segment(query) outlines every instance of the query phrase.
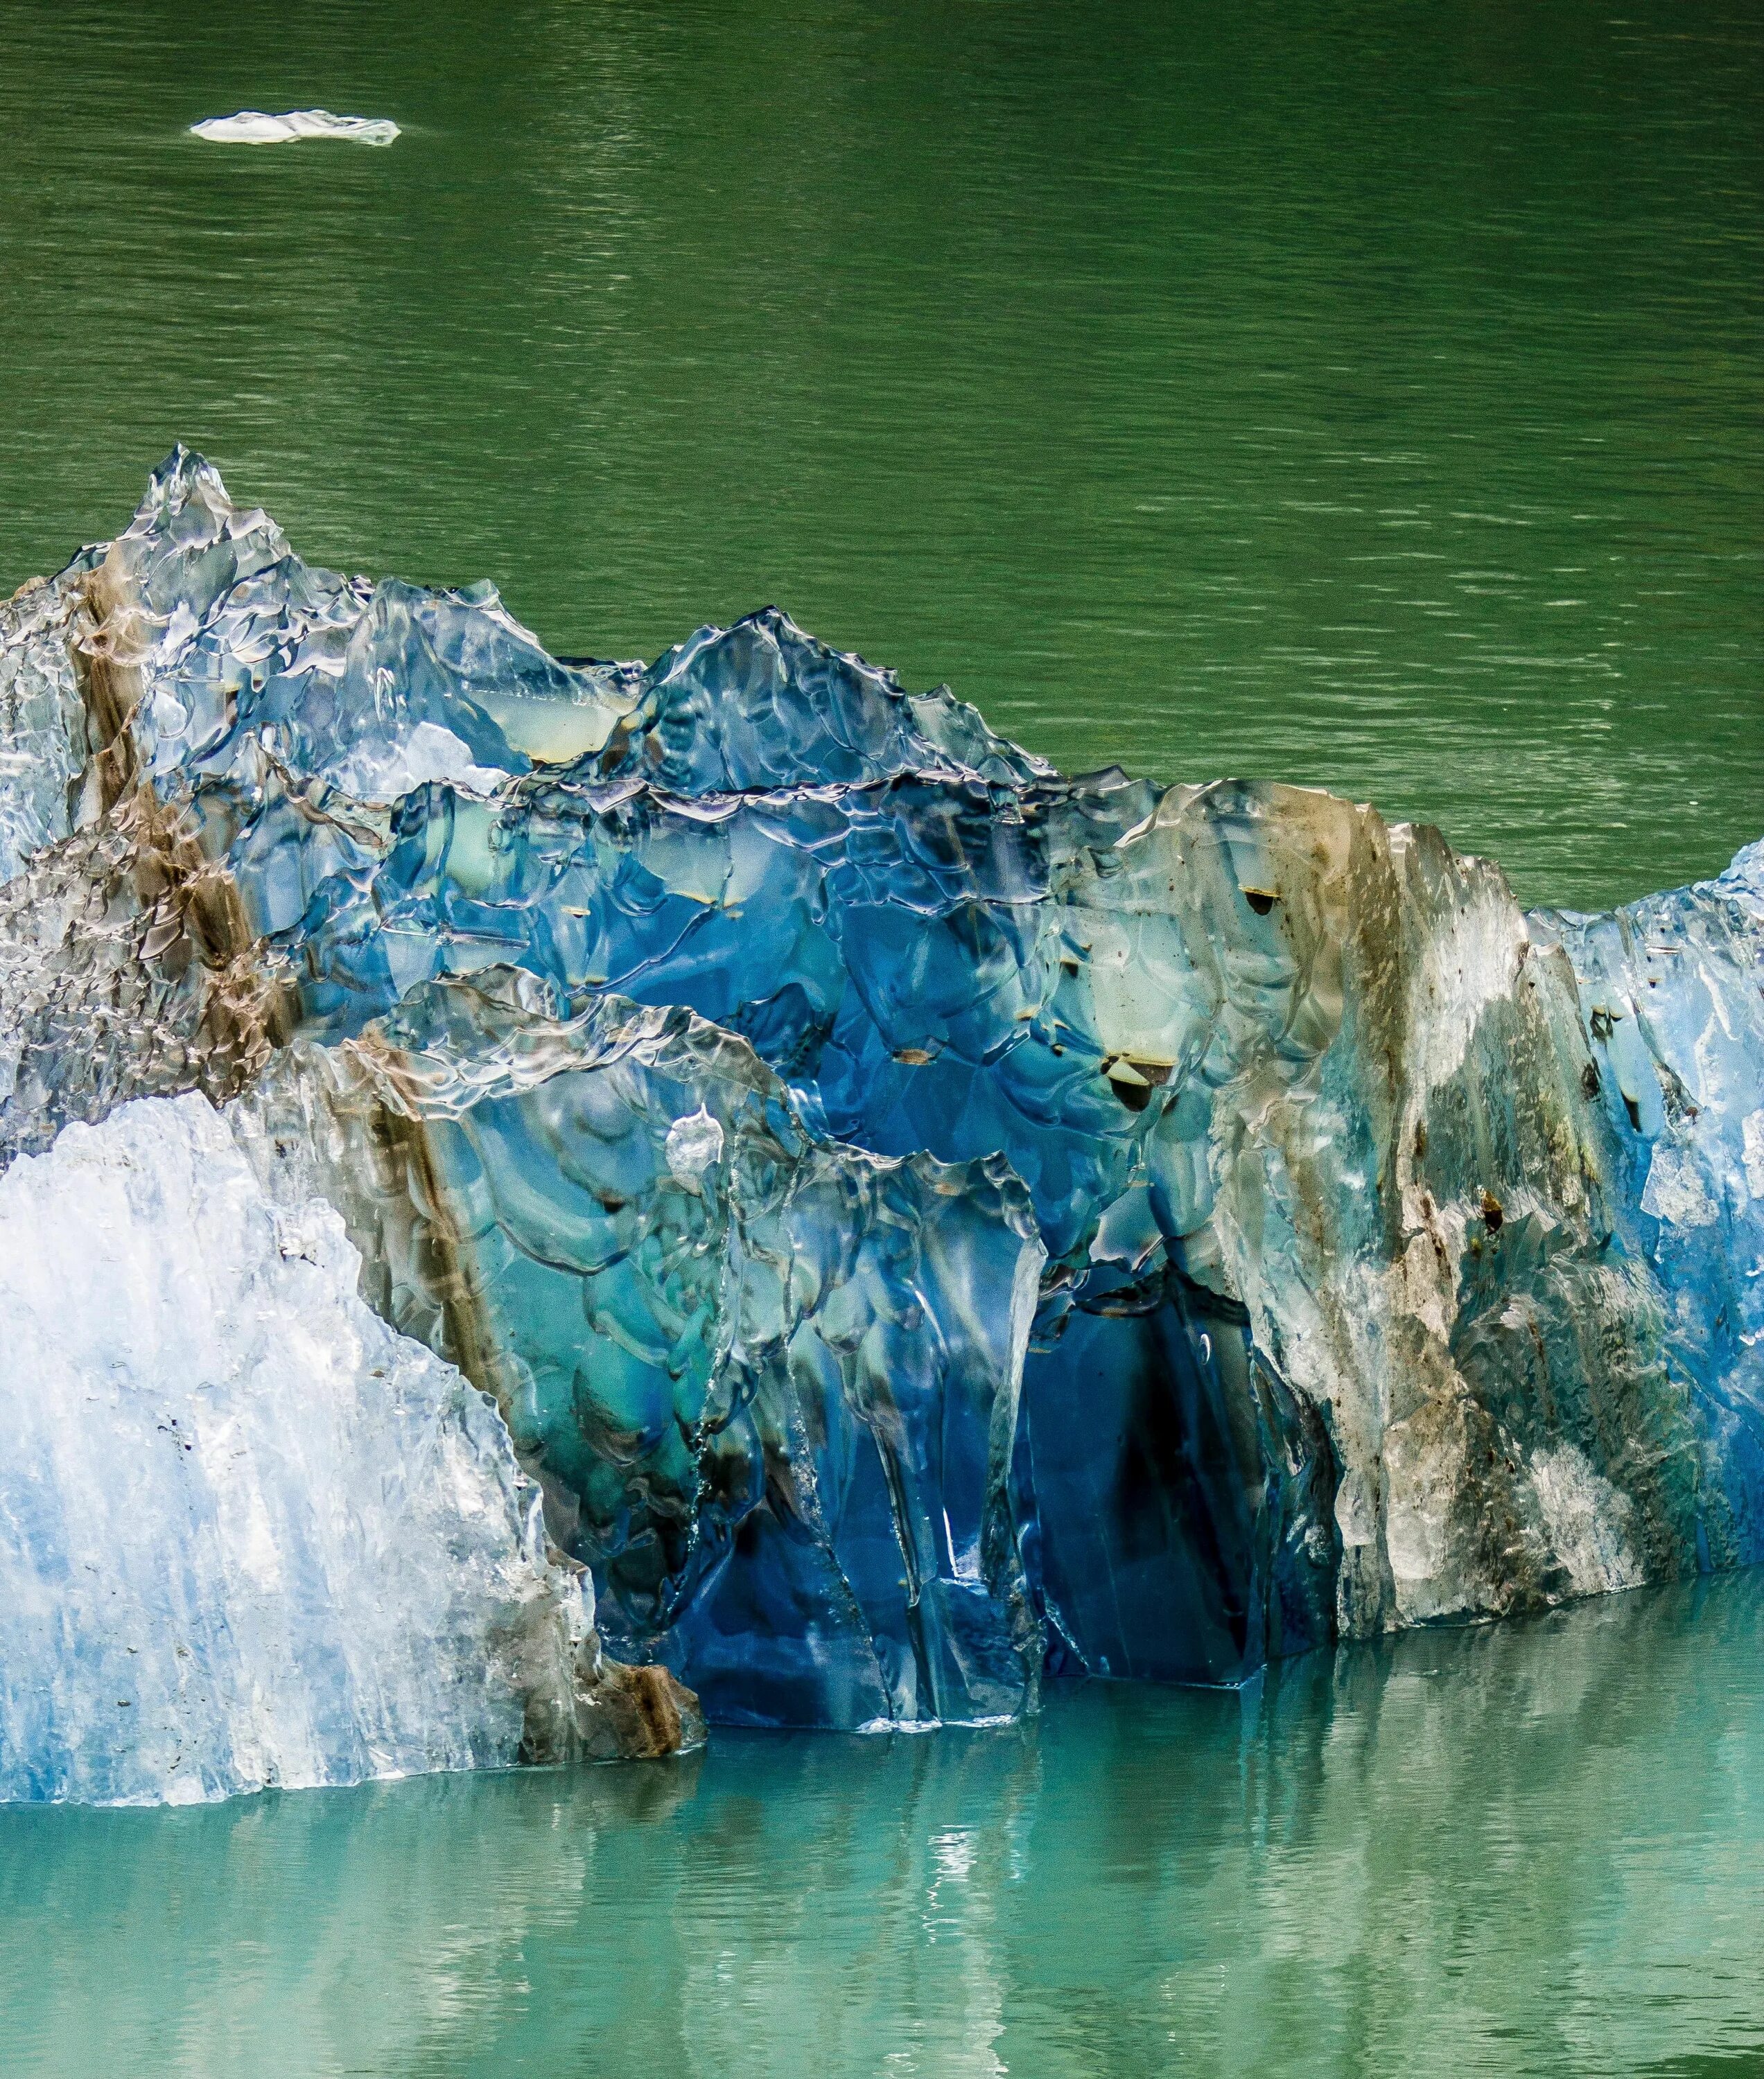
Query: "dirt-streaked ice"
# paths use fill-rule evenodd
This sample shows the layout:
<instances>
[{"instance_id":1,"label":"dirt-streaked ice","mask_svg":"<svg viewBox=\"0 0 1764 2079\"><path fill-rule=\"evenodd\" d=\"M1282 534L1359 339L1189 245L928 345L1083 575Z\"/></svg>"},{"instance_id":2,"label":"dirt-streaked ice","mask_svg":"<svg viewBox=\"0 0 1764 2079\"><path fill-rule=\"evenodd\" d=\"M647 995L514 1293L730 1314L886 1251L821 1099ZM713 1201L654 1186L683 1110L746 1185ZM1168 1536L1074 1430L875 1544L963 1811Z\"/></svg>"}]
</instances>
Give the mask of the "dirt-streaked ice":
<instances>
[{"instance_id":1,"label":"dirt-streaked ice","mask_svg":"<svg viewBox=\"0 0 1764 2079\"><path fill-rule=\"evenodd\" d=\"M485 586L443 591L316 570L180 447L128 527L0 617L0 1162L140 1095L197 1090L262 1126L277 1160L310 1141L312 1188L349 1219L371 1306L496 1396L559 1547L593 1570L608 1637L748 1723L973 1718L1029 1702L1040 1631L1054 1669L1221 1681L1332 1638L1543 1608L1584 1593L1764 1558L1764 860L1755 847L1719 878L1594 918L1522 912L1499 869L1362 805L1260 782L1060 777L940 688L922 695L766 609L639 665L554 659Z\"/></svg>"}]
</instances>

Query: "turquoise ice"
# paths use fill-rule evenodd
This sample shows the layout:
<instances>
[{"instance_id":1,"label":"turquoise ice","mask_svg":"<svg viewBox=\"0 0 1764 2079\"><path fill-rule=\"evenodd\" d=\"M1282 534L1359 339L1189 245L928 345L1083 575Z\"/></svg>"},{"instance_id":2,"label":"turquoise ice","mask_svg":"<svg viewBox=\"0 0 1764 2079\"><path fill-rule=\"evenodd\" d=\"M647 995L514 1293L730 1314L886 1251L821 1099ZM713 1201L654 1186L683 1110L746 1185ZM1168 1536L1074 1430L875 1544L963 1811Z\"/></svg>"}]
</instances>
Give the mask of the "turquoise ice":
<instances>
[{"instance_id":1,"label":"turquoise ice","mask_svg":"<svg viewBox=\"0 0 1764 2079\"><path fill-rule=\"evenodd\" d=\"M1038 1669L1235 1682L1272 1656L1393 1627L1485 1617L1764 1557L1764 907L1755 846L1723 878L1597 918L1520 912L1498 869L1364 806L1261 782L1165 785L1114 771L1062 779L940 688L920 695L768 609L640 664L554 660L486 588L446 592L315 571L179 450L127 532L12 609L0 651L0 822L22 870L0 894L0 1145L31 1148L137 1094L199 1087L230 1111L274 1186L279 1164L344 1212L380 1313L459 1366L501 1408L559 1549L592 1570L610 1641L702 1689L713 1716L760 1723L911 1723L1007 1715L1033 1704Z\"/></svg>"}]
</instances>

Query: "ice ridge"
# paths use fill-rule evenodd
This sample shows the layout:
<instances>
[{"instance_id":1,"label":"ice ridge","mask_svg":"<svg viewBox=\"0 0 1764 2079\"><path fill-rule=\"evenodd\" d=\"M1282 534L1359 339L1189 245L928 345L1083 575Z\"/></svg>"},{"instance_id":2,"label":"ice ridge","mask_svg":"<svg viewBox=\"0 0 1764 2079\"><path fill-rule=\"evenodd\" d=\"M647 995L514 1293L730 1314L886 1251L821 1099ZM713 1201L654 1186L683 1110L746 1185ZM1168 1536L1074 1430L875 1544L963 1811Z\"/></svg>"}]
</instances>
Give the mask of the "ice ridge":
<instances>
[{"instance_id":1,"label":"ice ridge","mask_svg":"<svg viewBox=\"0 0 1764 2079\"><path fill-rule=\"evenodd\" d=\"M300 1186L346 1217L374 1307L492 1395L544 1499L550 1537L593 1571L610 1639L702 1690L715 1717L848 1725L1002 1716L1033 1703L1037 1668L1236 1681L1272 1655L1391 1627L1544 1608L1569 1596L1764 1558L1764 870L1754 846L1720 878L1595 918L1520 911L1498 870L1362 805L1263 783L1164 786L1114 771L1062 779L940 688L920 696L769 609L640 665L552 659L487 588L439 592L315 571L183 449L157 472L132 525L14 602L0 623L0 831L15 876L0 892L0 1159L143 1094L198 1090L225 1106L272 1196Z\"/></svg>"}]
</instances>

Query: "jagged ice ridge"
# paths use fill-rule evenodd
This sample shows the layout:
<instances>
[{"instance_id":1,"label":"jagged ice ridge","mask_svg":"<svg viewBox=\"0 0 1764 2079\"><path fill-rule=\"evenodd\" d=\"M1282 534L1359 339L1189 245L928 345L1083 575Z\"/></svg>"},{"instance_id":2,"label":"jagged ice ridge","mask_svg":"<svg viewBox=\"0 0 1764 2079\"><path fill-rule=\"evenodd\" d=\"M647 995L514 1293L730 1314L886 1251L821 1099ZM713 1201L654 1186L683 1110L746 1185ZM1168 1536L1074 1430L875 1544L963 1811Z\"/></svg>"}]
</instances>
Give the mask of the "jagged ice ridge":
<instances>
[{"instance_id":1,"label":"jagged ice ridge","mask_svg":"<svg viewBox=\"0 0 1764 2079\"><path fill-rule=\"evenodd\" d=\"M1764 1554L1764 847L1749 847L1720 879L1595 918L1519 911L1498 870L1361 805L1264 784L1163 787L1113 771L1064 780L941 689L919 696L769 610L693 637L650 667L551 659L485 587L447 592L316 571L180 449L127 531L0 609L0 1159L149 1096L195 1090L220 1106L272 1202L337 1208L376 1314L493 1399L559 1554L592 1571L610 1647L698 1688L713 1718L828 1726L989 1719L1033 1707L1040 1670L1237 1680L1271 1655L1407 1624L1494 1615Z\"/></svg>"}]
</instances>

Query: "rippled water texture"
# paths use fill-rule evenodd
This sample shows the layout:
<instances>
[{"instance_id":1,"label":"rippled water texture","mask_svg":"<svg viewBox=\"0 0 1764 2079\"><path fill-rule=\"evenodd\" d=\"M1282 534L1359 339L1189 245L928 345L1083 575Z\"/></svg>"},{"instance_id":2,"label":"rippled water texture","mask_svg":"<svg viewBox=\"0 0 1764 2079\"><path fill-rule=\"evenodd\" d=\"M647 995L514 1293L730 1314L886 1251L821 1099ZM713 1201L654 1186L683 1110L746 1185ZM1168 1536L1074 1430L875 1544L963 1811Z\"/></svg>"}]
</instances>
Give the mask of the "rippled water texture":
<instances>
[{"instance_id":1,"label":"rippled water texture","mask_svg":"<svg viewBox=\"0 0 1764 2079\"><path fill-rule=\"evenodd\" d=\"M1120 0L1091 18L1058 0L791 0L761 10L724 0L513 0L279 6L1 2L0 184L0 579L14 584L122 522L174 435L201 446L314 558L434 581L491 576L555 649L639 655L769 600L922 684L946 676L999 726L1071 769L1114 759L1172 779L1242 773L1329 784L1502 859L1527 899L1602 902L1716 870L1764 825L1764 25L1754 5L1364 6ZM403 125L390 150L217 148L186 134L201 117L322 102Z\"/></svg>"},{"instance_id":2,"label":"rippled water texture","mask_svg":"<svg viewBox=\"0 0 1764 2079\"><path fill-rule=\"evenodd\" d=\"M555 649L633 655L773 599L819 634L978 701L995 724L1072 769L1114 759L1171 779L1243 773L1330 785L1502 859L1527 899L1600 903L1713 871L1764 826L1764 30L1754 6L1243 6L723 0L376 0L288 7L0 2L0 580L8 588L121 525L174 436L200 446L315 558L440 583L490 575ZM1764 2069L1764 1581L1753 1575L1288 1665L1242 1694L1065 1687L1022 1729L900 1740L730 1735L685 1764L421 1782L174 1813L0 1812L0 2069L37 2075L867 2074L1733 2073ZM320 103L399 123L390 149L220 148L186 134L203 117Z\"/></svg>"},{"instance_id":3,"label":"rippled water texture","mask_svg":"<svg viewBox=\"0 0 1764 2079\"><path fill-rule=\"evenodd\" d=\"M697 1760L282 1795L183 1812L0 1811L0 1998L16 2069L36 2075L483 2075L665 2073L724 2079L875 2075L1399 2074L1742 2074L1764 2062L1764 1575L1586 1604L1541 1623L1437 1633L1288 1664L1242 1694L1062 1684L1042 1719L1016 1730L889 1738L724 1734Z\"/></svg>"}]
</instances>

